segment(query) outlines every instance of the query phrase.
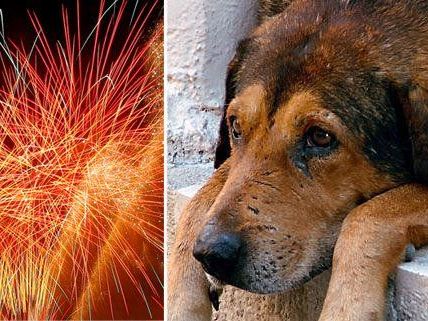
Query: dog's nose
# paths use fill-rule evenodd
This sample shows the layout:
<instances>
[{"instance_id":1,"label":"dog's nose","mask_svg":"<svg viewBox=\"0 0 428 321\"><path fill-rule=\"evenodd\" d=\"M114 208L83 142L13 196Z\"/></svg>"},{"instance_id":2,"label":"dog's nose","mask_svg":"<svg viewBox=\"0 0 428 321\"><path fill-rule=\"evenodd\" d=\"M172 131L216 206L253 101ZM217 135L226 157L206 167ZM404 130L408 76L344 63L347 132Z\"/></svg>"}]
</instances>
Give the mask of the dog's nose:
<instances>
[{"instance_id":1,"label":"dog's nose","mask_svg":"<svg viewBox=\"0 0 428 321\"><path fill-rule=\"evenodd\" d=\"M205 271L223 281L230 273L237 263L239 258L239 253L242 245L241 238L237 234L229 232L213 233L209 233L209 231L203 231L197 239L193 250L193 254L196 259L200 261Z\"/></svg>"}]
</instances>

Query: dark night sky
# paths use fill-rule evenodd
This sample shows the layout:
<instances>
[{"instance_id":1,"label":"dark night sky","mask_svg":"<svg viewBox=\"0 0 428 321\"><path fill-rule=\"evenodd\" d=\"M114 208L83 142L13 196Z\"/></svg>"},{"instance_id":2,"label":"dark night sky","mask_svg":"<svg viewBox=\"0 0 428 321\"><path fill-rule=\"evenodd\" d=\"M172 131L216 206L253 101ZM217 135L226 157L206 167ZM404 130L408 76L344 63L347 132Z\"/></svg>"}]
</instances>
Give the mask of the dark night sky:
<instances>
[{"instance_id":1,"label":"dark night sky","mask_svg":"<svg viewBox=\"0 0 428 321\"><path fill-rule=\"evenodd\" d=\"M35 36L34 30L28 18L28 11L32 11L36 13L39 18L44 29L51 40L63 40L62 32L63 34L61 11L61 7L64 5L70 13L70 20L73 30L75 26L76 8L76 0L0 0L0 8L2 8L6 32L6 37L15 40L23 41L30 46ZM87 35L96 23L98 15L100 0L80 0L80 8L82 36ZM156 1L150 0L129 0L125 19L129 19L137 2L140 11L146 3L147 6L146 11ZM162 19L163 11L163 1L159 0L153 13L151 16L150 23L151 27L157 20ZM112 0L106 0L106 8L114 1Z\"/></svg>"}]
</instances>

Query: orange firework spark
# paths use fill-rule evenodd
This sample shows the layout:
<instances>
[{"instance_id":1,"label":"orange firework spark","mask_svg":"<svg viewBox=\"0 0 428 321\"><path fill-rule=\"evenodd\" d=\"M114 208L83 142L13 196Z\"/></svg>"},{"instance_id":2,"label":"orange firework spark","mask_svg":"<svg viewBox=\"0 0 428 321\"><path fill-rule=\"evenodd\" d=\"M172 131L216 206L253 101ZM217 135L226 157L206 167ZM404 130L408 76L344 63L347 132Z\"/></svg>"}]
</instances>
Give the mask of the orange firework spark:
<instances>
[{"instance_id":1,"label":"orange firework spark","mask_svg":"<svg viewBox=\"0 0 428 321\"><path fill-rule=\"evenodd\" d=\"M5 319L162 319L163 196L162 45L162 26L158 25L147 39L148 16L157 3L145 8L134 8L131 21L124 19L128 3L117 0L108 5L102 0L97 23L87 38L83 38L80 31L79 2L77 2L77 29L74 36L67 11L64 7L62 13L65 42L53 45L49 42L37 17L29 14L37 36L30 49L6 41L1 30L2 67L0 97L0 318ZM126 25L127 34L119 34Z\"/></svg>"}]
</instances>

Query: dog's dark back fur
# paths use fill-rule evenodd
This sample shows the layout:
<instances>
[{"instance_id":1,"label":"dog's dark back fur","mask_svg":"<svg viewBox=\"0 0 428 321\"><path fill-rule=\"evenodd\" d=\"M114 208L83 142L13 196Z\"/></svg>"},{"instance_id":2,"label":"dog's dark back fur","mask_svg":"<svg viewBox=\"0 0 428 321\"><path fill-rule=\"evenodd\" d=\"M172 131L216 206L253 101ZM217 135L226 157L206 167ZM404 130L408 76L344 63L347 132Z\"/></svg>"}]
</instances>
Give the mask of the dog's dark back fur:
<instances>
[{"instance_id":1,"label":"dog's dark back fur","mask_svg":"<svg viewBox=\"0 0 428 321\"><path fill-rule=\"evenodd\" d=\"M260 20L266 22L253 34L238 46L237 54L230 65L226 85L227 91L225 109L238 91L245 86L260 80L272 88L273 108L298 88L316 88L325 95L324 100L329 106L355 134L364 137L366 156L380 169L402 181L413 180L428 181L428 41L428 1L363 1L295 1L282 13L277 13L288 6L289 1L261 1ZM219 144L217 148L215 166L219 167L230 154L230 146L226 117L224 116L221 124ZM349 83L344 83L343 79L349 79ZM244 62L246 67L242 70Z\"/></svg>"}]
</instances>

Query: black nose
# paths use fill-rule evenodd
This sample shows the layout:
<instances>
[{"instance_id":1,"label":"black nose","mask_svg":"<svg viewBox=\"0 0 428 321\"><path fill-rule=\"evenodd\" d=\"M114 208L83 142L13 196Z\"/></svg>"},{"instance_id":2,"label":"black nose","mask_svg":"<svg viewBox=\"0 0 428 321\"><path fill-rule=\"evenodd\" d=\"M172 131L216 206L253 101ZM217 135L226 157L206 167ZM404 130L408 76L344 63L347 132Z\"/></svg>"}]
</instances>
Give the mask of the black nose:
<instances>
[{"instance_id":1,"label":"black nose","mask_svg":"<svg viewBox=\"0 0 428 321\"><path fill-rule=\"evenodd\" d=\"M193 251L194 257L199 261L200 261L205 271L221 280L226 280L239 260L239 253L242 246L241 240L238 234L227 232L215 233L206 230L201 233L196 241Z\"/></svg>"}]
</instances>

